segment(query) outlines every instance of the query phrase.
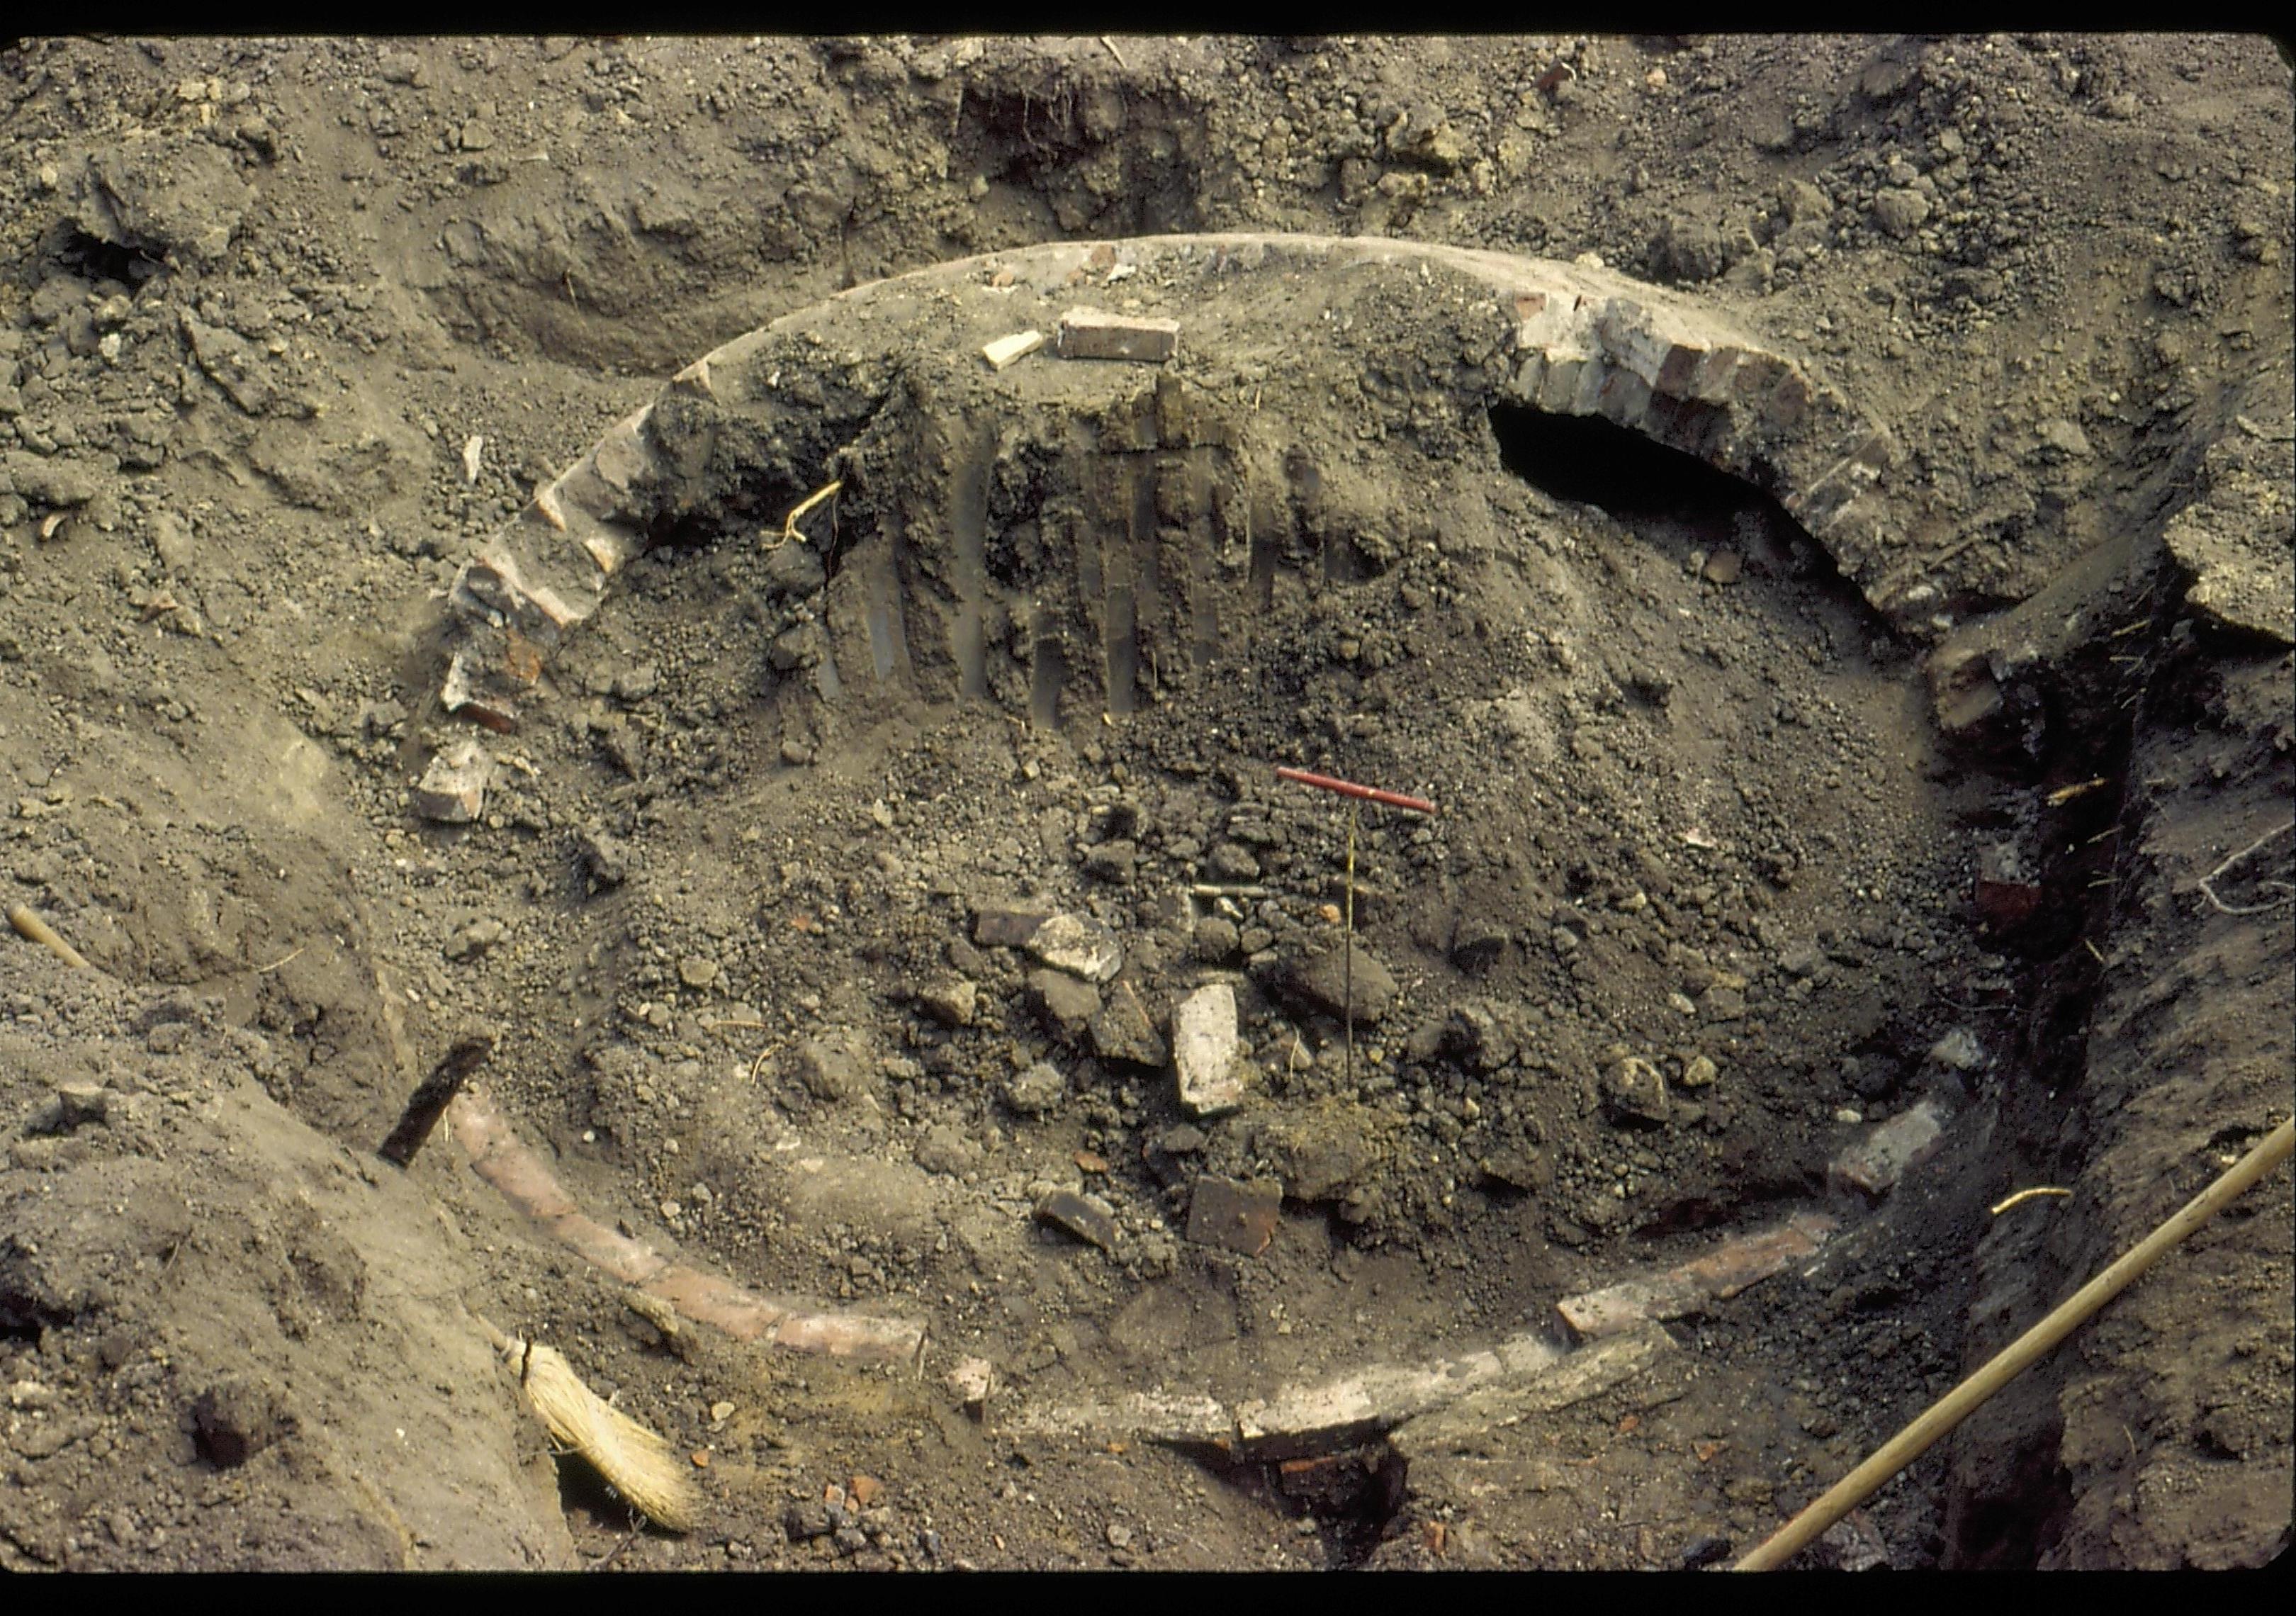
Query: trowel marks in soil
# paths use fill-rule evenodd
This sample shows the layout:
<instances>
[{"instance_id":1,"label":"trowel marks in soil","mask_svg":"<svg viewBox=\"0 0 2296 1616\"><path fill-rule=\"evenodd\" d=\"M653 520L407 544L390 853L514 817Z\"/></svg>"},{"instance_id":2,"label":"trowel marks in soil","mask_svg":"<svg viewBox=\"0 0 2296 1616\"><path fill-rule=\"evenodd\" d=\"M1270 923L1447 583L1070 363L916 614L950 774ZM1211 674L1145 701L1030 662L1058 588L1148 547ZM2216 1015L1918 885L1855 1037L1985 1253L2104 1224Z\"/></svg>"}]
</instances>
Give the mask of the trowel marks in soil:
<instances>
[{"instance_id":1,"label":"trowel marks in soil","mask_svg":"<svg viewBox=\"0 0 2296 1616\"><path fill-rule=\"evenodd\" d=\"M816 688L842 688L851 669L914 672L916 694L986 696L1042 717L1049 693L1119 717L1185 669L1251 659L1253 606L1269 604L1277 565L1300 583L1349 584L1384 573L1415 551L1488 548L1491 407L1618 425L1775 494L1858 581L1906 583L1910 558L1891 553L1886 489L1894 438L1792 358L1688 299L1600 270L1469 250L1325 238L1235 236L1040 248L912 273L779 321L710 353L548 488L459 576L455 602L477 637L455 655L447 702L504 725L540 664L529 652L592 613L612 573L663 537L751 536L834 474L848 485L824 556L830 577L783 660L821 670ZM1185 317L1178 359L1168 365L1035 355L998 367L981 350L1018 326L1085 314L1095 299ZM1713 576L1733 580L1742 542Z\"/></svg>"}]
</instances>

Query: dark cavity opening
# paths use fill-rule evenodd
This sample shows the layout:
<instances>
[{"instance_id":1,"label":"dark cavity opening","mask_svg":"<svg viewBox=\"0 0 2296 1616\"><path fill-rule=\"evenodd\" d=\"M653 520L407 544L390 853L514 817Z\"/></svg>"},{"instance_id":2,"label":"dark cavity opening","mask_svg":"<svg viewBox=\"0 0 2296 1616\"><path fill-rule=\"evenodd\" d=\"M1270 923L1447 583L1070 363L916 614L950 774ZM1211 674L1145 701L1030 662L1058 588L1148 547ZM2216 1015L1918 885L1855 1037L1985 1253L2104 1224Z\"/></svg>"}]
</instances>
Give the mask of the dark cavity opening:
<instances>
[{"instance_id":1,"label":"dark cavity opening","mask_svg":"<svg viewBox=\"0 0 2296 1616\"><path fill-rule=\"evenodd\" d=\"M2061 1430L2042 1434L2019 1455L2001 1490L1963 1500L1948 1513L1946 1567L1959 1570L2030 1570L2062 1538L2073 1505L2069 1473L2055 1457Z\"/></svg>"},{"instance_id":2,"label":"dark cavity opening","mask_svg":"<svg viewBox=\"0 0 2296 1616\"><path fill-rule=\"evenodd\" d=\"M1504 465L1554 500L1597 506L1647 541L1671 550L1730 550L1751 574L1799 579L1849 609L1869 642L1895 642L1896 632L1841 572L1832 555L1788 513L1765 488L1598 416L1556 414L1522 405L1493 404L1488 414Z\"/></svg>"},{"instance_id":3,"label":"dark cavity opening","mask_svg":"<svg viewBox=\"0 0 2296 1616\"><path fill-rule=\"evenodd\" d=\"M55 246L54 258L63 267L89 280L118 282L136 291L166 267L163 260L158 256L130 247L102 240L82 231L70 230Z\"/></svg>"},{"instance_id":4,"label":"dark cavity opening","mask_svg":"<svg viewBox=\"0 0 2296 1616\"><path fill-rule=\"evenodd\" d=\"M1766 498L1753 485L1601 417L1557 414L1526 406L1499 404L1490 407L1490 420L1503 462L1510 470L1555 499L1600 506L1620 519L1651 518L1681 520L1706 514L1728 515Z\"/></svg>"},{"instance_id":5,"label":"dark cavity opening","mask_svg":"<svg viewBox=\"0 0 2296 1616\"><path fill-rule=\"evenodd\" d=\"M72 1323L75 1315L50 1305L36 1294L29 1277L17 1278L7 1272L7 1259L0 1256L0 1342L19 1341L37 1346L45 1330Z\"/></svg>"}]
</instances>

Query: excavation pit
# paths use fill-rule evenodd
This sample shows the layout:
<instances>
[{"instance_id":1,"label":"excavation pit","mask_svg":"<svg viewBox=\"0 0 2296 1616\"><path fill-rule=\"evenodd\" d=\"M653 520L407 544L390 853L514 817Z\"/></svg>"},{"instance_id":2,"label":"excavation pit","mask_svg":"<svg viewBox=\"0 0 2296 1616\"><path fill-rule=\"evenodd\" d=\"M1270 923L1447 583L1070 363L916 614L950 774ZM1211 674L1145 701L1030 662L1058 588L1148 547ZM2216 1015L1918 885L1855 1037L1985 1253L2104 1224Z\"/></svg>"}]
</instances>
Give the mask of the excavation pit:
<instances>
[{"instance_id":1,"label":"excavation pit","mask_svg":"<svg viewBox=\"0 0 2296 1616\"><path fill-rule=\"evenodd\" d=\"M550 824L562 776L608 779L606 824L636 871L610 894L572 879L553 951L599 1030L572 1051L587 1080L536 1101L620 1153L685 1140L678 1172L716 1187L673 1227L701 1243L735 1205L784 1230L830 1228L925 1275L1052 1264L1176 1293L1242 1285L1275 1314L1197 1382L1218 1399L1395 1351L1439 1314L1457 1339L1554 1313L1558 1296L1673 1260L1693 1277L1605 1291L1604 1329L1702 1317L1813 1243L1728 1282L1697 1278L1784 1215L1831 1232L1819 1209L1878 1124L1923 1104L1950 1116L1976 1079L1922 1052L1968 1026L1969 852L1906 638L1854 579L1889 578L1890 434L1808 366L1689 299L1599 270L1385 242L1187 237L1031 250L918 272L787 316L694 363L478 551L452 593L444 701L535 770L511 815ZM1168 1039L1175 1005L1208 983L1236 995L1243 1104L1199 1118L1178 1104ZM1440 801L1439 821L1366 809L1350 892L1342 812L1276 786L1277 764L1333 772ZM1399 1251L1460 1279L1398 1299L1398 1325L1323 1317L1334 1275ZM1191 1199L1209 1182L1280 1185L1274 1240L1189 1242ZM1178 341L1152 363L1121 346L999 343L1096 301ZM1314 975L1350 901L1362 936L1355 1053ZM1417 1404L1296 1439L1270 1464L1386 1439ZM1117 1327L1100 1349L1021 1361L1058 1382L1123 1375ZM1030 1218L1062 1198L1099 1209L1087 1241ZM711 848L706 863L649 869L649 833ZM1357 1537L1387 1481L1327 1490ZM1105 961L1052 950L1061 924L1106 939ZM689 1090L667 1119L631 1102Z\"/></svg>"},{"instance_id":2,"label":"excavation pit","mask_svg":"<svg viewBox=\"0 0 2296 1616\"><path fill-rule=\"evenodd\" d=\"M2252 37L1956 37L29 39L19 51L0 418L0 714L13 935L0 956L0 1566L1670 1568L1734 1561L2255 1144L2287 1137L2291 891L2287 63ZM2289 1177L2260 1182L1813 1546L1803 1564L2249 1566L2285 1547L2289 1489ZM641 1531L551 1429L488 1318L668 1442L694 1530ZM404 1166L436 1071L467 1030L494 1047ZM201 1436L237 1386L276 1413L239 1451ZM1299 789L1298 770L1436 803L1433 819Z\"/></svg>"}]
</instances>

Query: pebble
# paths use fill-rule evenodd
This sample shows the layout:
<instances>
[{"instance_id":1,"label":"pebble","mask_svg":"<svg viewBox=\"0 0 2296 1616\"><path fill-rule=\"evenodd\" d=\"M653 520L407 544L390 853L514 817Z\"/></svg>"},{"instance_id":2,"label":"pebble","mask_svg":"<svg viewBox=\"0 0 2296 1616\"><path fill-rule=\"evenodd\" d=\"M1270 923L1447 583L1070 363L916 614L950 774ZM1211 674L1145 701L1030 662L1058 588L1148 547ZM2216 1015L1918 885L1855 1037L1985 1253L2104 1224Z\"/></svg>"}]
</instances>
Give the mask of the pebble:
<instances>
[{"instance_id":1,"label":"pebble","mask_svg":"<svg viewBox=\"0 0 2296 1616\"><path fill-rule=\"evenodd\" d=\"M1205 865L1205 872L1213 881L1243 882L1257 881L1262 874L1261 862L1249 849L1234 842L1224 842L1213 849Z\"/></svg>"},{"instance_id":2,"label":"pebble","mask_svg":"<svg viewBox=\"0 0 2296 1616\"><path fill-rule=\"evenodd\" d=\"M1013 1112L1028 1116L1038 1116L1055 1109L1065 1096L1066 1079L1059 1070L1048 1062L1038 1062L1014 1074L1004 1085L1005 1102Z\"/></svg>"},{"instance_id":3,"label":"pebble","mask_svg":"<svg viewBox=\"0 0 2296 1616\"><path fill-rule=\"evenodd\" d=\"M1901 240L1910 234L1930 217L1931 209L1929 199L1919 192L1909 188L1888 187L1876 193L1874 209L1876 221L1886 234Z\"/></svg>"},{"instance_id":4,"label":"pebble","mask_svg":"<svg viewBox=\"0 0 2296 1616\"><path fill-rule=\"evenodd\" d=\"M1648 1061L1629 1055L1617 1061L1604 1071L1603 1098L1620 1119L1659 1123L1666 1122L1669 1115L1664 1079L1658 1069Z\"/></svg>"},{"instance_id":5,"label":"pebble","mask_svg":"<svg viewBox=\"0 0 2296 1616\"><path fill-rule=\"evenodd\" d=\"M1131 883L1135 877L1137 859L1137 846L1131 841L1117 840L1101 843L1088 849L1083 860L1084 871L1087 876L1113 884L1123 885Z\"/></svg>"},{"instance_id":6,"label":"pebble","mask_svg":"<svg viewBox=\"0 0 2296 1616\"><path fill-rule=\"evenodd\" d=\"M980 1149L963 1131L946 1123L936 1123L928 1129L924 1136L913 1149L913 1157L918 1166L930 1172L957 1178L980 1165Z\"/></svg>"},{"instance_id":7,"label":"pebble","mask_svg":"<svg viewBox=\"0 0 2296 1616\"><path fill-rule=\"evenodd\" d=\"M1062 1189L1051 1192L1037 1202L1033 1213L1039 1221L1051 1223L1080 1240L1111 1252L1115 1248L1117 1229L1112 1208L1098 1198L1072 1190Z\"/></svg>"},{"instance_id":8,"label":"pebble","mask_svg":"<svg viewBox=\"0 0 2296 1616\"><path fill-rule=\"evenodd\" d=\"M1060 971L1046 969L1031 972L1025 980L1030 1002L1042 1018L1072 1043L1081 1039L1102 1010L1101 996L1092 986Z\"/></svg>"},{"instance_id":9,"label":"pebble","mask_svg":"<svg viewBox=\"0 0 2296 1616\"><path fill-rule=\"evenodd\" d=\"M181 574L188 569L196 557L196 547L190 527L183 517L172 511L161 511L152 517L150 535L154 552L163 566L172 574Z\"/></svg>"},{"instance_id":10,"label":"pebble","mask_svg":"<svg viewBox=\"0 0 2296 1616\"><path fill-rule=\"evenodd\" d=\"M657 693L661 685L659 663L647 662L622 671L615 677L612 687L614 694L624 702L636 703L647 700Z\"/></svg>"},{"instance_id":11,"label":"pebble","mask_svg":"<svg viewBox=\"0 0 2296 1616\"><path fill-rule=\"evenodd\" d=\"M1934 1095L1877 1126L1867 1136L1852 1144L1829 1166L1829 1177L1874 1198L1887 1194L1910 1169L1929 1158L1936 1151L1951 1112ZM1862 1119L1862 1113L1846 1106L1835 1114L1838 1120Z\"/></svg>"},{"instance_id":12,"label":"pebble","mask_svg":"<svg viewBox=\"0 0 2296 1616\"><path fill-rule=\"evenodd\" d=\"M862 1092L867 1084L866 1064L849 1036L809 1039L800 1046L795 1058L796 1073L806 1088L816 1099L832 1102L849 1099Z\"/></svg>"},{"instance_id":13,"label":"pebble","mask_svg":"<svg viewBox=\"0 0 2296 1616\"><path fill-rule=\"evenodd\" d=\"M1966 1029L1957 1027L1941 1037L1928 1051L1928 1058L1935 1063L1965 1073L1976 1071L1985 1064L1984 1050L1975 1035Z\"/></svg>"},{"instance_id":14,"label":"pebble","mask_svg":"<svg viewBox=\"0 0 2296 1616\"><path fill-rule=\"evenodd\" d=\"M987 1358L971 1357L961 1360L945 1377L945 1382L969 1412L978 1415L995 1390L996 1380L994 1367Z\"/></svg>"},{"instance_id":15,"label":"pebble","mask_svg":"<svg viewBox=\"0 0 2296 1616\"><path fill-rule=\"evenodd\" d=\"M1095 1051L1103 1059L1144 1067L1161 1067L1169 1057L1169 1051L1129 980L1111 984L1101 1011L1091 1018L1089 1029Z\"/></svg>"},{"instance_id":16,"label":"pebble","mask_svg":"<svg viewBox=\"0 0 2296 1616\"><path fill-rule=\"evenodd\" d=\"M1855 1512L1823 1533L1814 1554L1818 1561L1843 1571L1857 1572L1887 1568L1890 1563L1886 1545L1861 1512Z\"/></svg>"},{"instance_id":17,"label":"pebble","mask_svg":"<svg viewBox=\"0 0 2296 1616\"><path fill-rule=\"evenodd\" d=\"M506 935L507 927L499 920L488 916L472 921L454 933L443 947L443 952L449 960L461 961L483 956Z\"/></svg>"},{"instance_id":18,"label":"pebble","mask_svg":"<svg viewBox=\"0 0 2296 1616\"><path fill-rule=\"evenodd\" d=\"M1123 956L1120 944L1111 930L1096 920L1071 914L1056 914L1046 919L1029 934L1025 946L1044 964L1091 983L1106 982L1121 969Z\"/></svg>"},{"instance_id":19,"label":"pebble","mask_svg":"<svg viewBox=\"0 0 2296 1616\"><path fill-rule=\"evenodd\" d=\"M632 850L628 843L602 830L593 829L580 833L576 841L576 854L594 890L611 890L622 884L627 879L632 865Z\"/></svg>"},{"instance_id":20,"label":"pebble","mask_svg":"<svg viewBox=\"0 0 2296 1616\"><path fill-rule=\"evenodd\" d=\"M1506 927L1490 920L1471 918L1461 921L1455 933L1449 956L1454 965L1471 974L1483 974L1500 963L1512 939Z\"/></svg>"},{"instance_id":21,"label":"pebble","mask_svg":"<svg viewBox=\"0 0 2296 1616\"><path fill-rule=\"evenodd\" d=\"M972 943L983 947L1015 947L1026 944L1050 917L1047 912L1037 908L991 906L980 908L974 915Z\"/></svg>"},{"instance_id":22,"label":"pebble","mask_svg":"<svg viewBox=\"0 0 2296 1616\"><path fill-rule=\"evenodd\" d=\"M947 1026L962 1027L972 1025L978 1011L979 986L970 979L956 977L942 979L928 985L919 995L919 1003L932 1018Z\"/></svg>"},{"instance_id":23,"label":"pebble","mask_svg":"<svg viewBox=\"0 0 2296 1616\"><path fill-rule=\"evenodd\" d=\"M108 1088L99 1084L68 1083L57 1086L54 1091L61 1127L67 1131L88 1123L104 1121L108 1114L111 1095Z\"/></svg>"},{"instance_id":24,"label":"pebble","mask_svg":"<svg viewBox=\"0 0 2296 1616\"><path fill-rule=\"evenodd\" d=\"M2085 433L2077 423L2064 418L2053 418L2040 422L2038 436L2043 446L2071 457L2087 458L2093 456L2094 450Z\"/></svg>"},{"instance_id":25,"label":"pebble","mask_svg":"<svg viewBox=\"0 0 2296 1616\"><path fill-rule=\"evenodd\" d=\"M494 767L492 756L475 740L463 739L446 747L434 756L411 795L412 808L419 816L439 823L467 824L479 819Z\"/></svg>"},{"instance_id":26,"label":"pebble","mask_svg":"<svg viewBox=\"0 0 2296 1616\"><path fill-rule=\"evenodd\" d=\"M1312 1008L1337 1017L1349 1011L1357 1023L1375 1023L1395 1005L1399 988L1390 971L1358 942L1347 944L1353 956L1352 980L1349 983L1347 960L1341 947L1332 947L1296 964L1288 974L1285 986ZM1346 1003L1351 991L1353 1003Z\"/></svg>"}]
</instances>

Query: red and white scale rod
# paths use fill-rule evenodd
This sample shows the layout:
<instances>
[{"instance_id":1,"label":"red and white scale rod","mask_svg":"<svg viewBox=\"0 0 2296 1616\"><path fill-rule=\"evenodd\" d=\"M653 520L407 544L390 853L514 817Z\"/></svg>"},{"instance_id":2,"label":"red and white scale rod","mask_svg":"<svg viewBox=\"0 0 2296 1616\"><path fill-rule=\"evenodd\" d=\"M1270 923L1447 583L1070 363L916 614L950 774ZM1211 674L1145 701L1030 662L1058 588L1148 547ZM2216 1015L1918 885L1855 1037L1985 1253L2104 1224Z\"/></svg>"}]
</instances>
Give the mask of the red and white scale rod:
<instances>
[{"instance_id":1,"label":"red and white scale rod","mask_svg":"<svg viewBox=\"0 0 2296 1616\"><path fill-rule=\"evenodd\" d=\"M1319 789L1374 803L1430 816L1438 815L1437 806L1429 800L1297 768L1278 766L1274 772L1279 780Z\"/></svg>"}]
</instances>

